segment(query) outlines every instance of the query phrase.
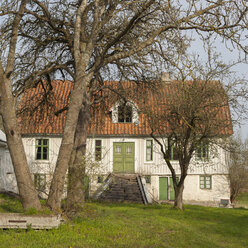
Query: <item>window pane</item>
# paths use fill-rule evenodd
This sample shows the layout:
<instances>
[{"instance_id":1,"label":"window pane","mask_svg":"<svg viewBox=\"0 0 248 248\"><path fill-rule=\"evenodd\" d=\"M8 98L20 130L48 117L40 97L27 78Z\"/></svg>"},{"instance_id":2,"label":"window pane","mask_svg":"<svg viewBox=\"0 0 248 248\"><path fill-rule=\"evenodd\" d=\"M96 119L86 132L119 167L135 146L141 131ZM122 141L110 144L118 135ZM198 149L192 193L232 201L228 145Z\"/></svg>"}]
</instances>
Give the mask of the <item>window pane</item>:
<instances>
[{"instance_id":1,"label":"window pane","mask_svg":"<svg viewBox=\"0 0 248 248\"><path fill-rule=\"evenodd\" d=\"M43 147L43 159L47 160L48 158L48 148L47 147Z\"/></svg>"},{"instance_id":2,"label":"window pane","mask_svg":"<svg viewBox=\"0 0 248 248\"><path fill-rule=\"evenodd\" d=\"M100 161L101 159L101 148L100 147L96 147L95 154L95 159L96 161Z\"/></svg>"},{"instance_id":3,"label":"window pane","mask_svg":"<svg viewBox=\"0 0 248 248\"><path fill-rule=\"evenodd\" d=\"M147 147L152 146L152 140L148 140L146 141L147 143Z\"/></svg>"},{"instance_id":4,"label":"window pane","mask_svg":"<svg viewBox=\"0 0 248 248\"><path fill-rule=\"evenodd\" d=\"M96 144L95 142L96 146L101 146L101 140L96 140Z\"/></svg>"},{"instance_id":5,"label":"window pane","mask_svg":"<svg viewBox=\"0 0 248 248\"><path fill-rule=\"evenodd\" d=\"M118 122L124 122L124 105L120 105L119 107L118 105Z\"/></svg>"},{"instance_id":6,"label":"window pane","mask_svg":"<svg viewBox=\"0 0 248 248\"><path fill-rule=\"evenodd\" d=\"M149 184L151 183L151 176L145 176L146 183Z\"/></svg>"},{"instance_id":7,"label":"window pane","mask_svg":"<svg viewBox=\"0 0 248 248\"><path fill-rule=\"evenodd\" d=\"M46 146L48 145L48 139L43 139L43 145Z\"/></svg>"},{"instance_id":8,"label":"window pane","mask_svg":"<svg viewBox=\"0 0 248 248\"><path fill-rule=\"evenodd\" d=\"M118 144L115 148L115 153L116 153L120 154L121 152L121 146L118 146Z\"/></svg>"},{"instance_id":9,"label":"window pane","mask_svg":"<svg viewBox=\"0 0 248 248\"><path fill-rule=\"evenodd\" d=\"M148 149L147 147L146 154L146 159L147 161L151 161L152 159L152 150L150 146Z\"/></svg>"},{"instance_id":10,"label":"window pane","mask_svg":"<svg viewBox=\"0 0 248 248\"><path fill-rule=\"evenodd\" d=\"M132 107L130 106L125 106L125 118L127 123L131 123L132 121Z\"/></svg>"},{"instance_id":11,"label":"window pane","mask_svg":"<svg viewBox=\"0 0 248 248\"><path fill-rule=\"evenodd\" d=\"M153 159L153 144L152 140L146 140L146 160L148 161L152 161Z\"/></svg>"},{"instance_id":12,"label":"window pane","mask_svg":"<svg viewBox=\"0 0 248 248\"><path fill-rule=\"evenodd\" d=\"M103 183L103 176L98 176L97 179L97 183Z\"/></svg>"},{"instance_id":13,"label":"window pane","mask_svg":"<svg viewBox=\"0 0 248 248\"><path fill-rule=\"evenodd\" d=\"M36 189L40 191L44 191L46 186L46 175L44 174L34 174L34 182Z\"/></svg>"},{"instance_id":14,"label":"window pane","mask_svg":"<svg viewBox=\"0 0 248 248\"><path fill-rule=\"evenodd\" d=\"M41 156L41 150L42 148L41 147L37 147L36 150L36 158L37 160L42 159Z\"/></svg>"},{"instance_id":15,"label":"window pane","mask_svg":"<svg viewBox=\"0 0 248 248\"><path fill-rule=\"evenodd\" d=\"M102 141L100 140L95 140L95 160L97 161L101 161L101 156L102 158L101 152L102 154L102 145L101 147Z\"/></svg>"},{"instance_id":16,"label":"window pane","mask_svg":"<svg viewBox=\"0 0 248 248\"><path fill-rule=\"evenodd\" d=\"M132 152L132 146L129 146L129 144L126 148L126 152L127 154L131 154Z\"/></svg>"}]
</instances>

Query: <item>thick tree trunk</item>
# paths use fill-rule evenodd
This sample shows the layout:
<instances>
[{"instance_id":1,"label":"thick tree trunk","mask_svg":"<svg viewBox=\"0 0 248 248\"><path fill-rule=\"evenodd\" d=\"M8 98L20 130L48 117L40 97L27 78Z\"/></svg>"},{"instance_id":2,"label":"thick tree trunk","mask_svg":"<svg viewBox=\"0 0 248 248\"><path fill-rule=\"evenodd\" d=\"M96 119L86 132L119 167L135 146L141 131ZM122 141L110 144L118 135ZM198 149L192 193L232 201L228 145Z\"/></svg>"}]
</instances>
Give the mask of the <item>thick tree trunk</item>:
<instances>
[{"instance_id":1,"label":"thick tree trunk","mask_svg":"<svg viewBox=\"0 0 248 248\"><path fill-rule=\"evenodd\" d=\"M74 139L74 147L71 156L69 167L69 181L67 193L66 210L67 216L71 218L76 216L84 206L85 198L85 192L84 183L86 162L87 158L86 157L86 144L88 131L89 117L90 119L89 110L88 98L86 95L81 109L79 115L77 126Z\"/></svg>"},{"instance_id":2,"label":"thick tree trunk","mask_svg":"<svg viewBox=\"0 0 248 248\"><path fill-rule=\"evenodd\" d=\"M74 143L74 137L78 120L79 113L84 99L87 86L91 76L89 75L85 77L81 75L78 75L75 81L75 85L70 98L70 102L67 114L64 132L60 149L57 162L52 181L50 188L47 204L55 213L61 213L61 200L63 195L66 175L72 152Z\"/></svg>"},{"instance_id":3,"label":"thick tree trunk","mask_svg":"<svg viewBox=\"0 0 248 248\"><path fill-rule=\"evenodd\" d=\"M175 191L175 196L174 207L179 209L182 210L183 210L183 195L184 185L184 181L181 185L174 187Z\"/></svg>"},{"instance_id":4,"label":"thick tree trunk","mask_svg":"<svg viewBox=\"0 0 248 248\"><path fill-rule=\"evenodd\" d=\"M15 100L12 93L11 83L9 79L5 77L0 79L2 80L1 85L1 110L3 121L4 128L6 135L8 146L10 153L13 165L20 197L24 209L33 208L38 210L42 208L32 179L27 161L26 155L24 149L17 120L15 105Z\"/></svg>"}]
</instances>

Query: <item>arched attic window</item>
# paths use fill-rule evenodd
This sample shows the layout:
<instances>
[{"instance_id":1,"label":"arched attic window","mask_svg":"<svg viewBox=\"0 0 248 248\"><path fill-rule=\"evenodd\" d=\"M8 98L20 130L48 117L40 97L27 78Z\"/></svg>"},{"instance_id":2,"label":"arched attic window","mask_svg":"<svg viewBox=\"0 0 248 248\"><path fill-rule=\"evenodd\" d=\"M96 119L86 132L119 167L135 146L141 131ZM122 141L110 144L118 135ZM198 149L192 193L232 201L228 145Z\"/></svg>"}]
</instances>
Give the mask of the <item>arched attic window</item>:
<instances>
[{"instance_id":1,"label":"arched attic window","mask_svg":"<svg viewBox=\"0 0 248 248\"><path fill-rule=\"evenodd\" d=\"M139 122L138 109L135 103L134 103L130 101L125 102L121 101L122 102L118 102L111 108L112 114L112 122L115 123L133 123L138 124Z\"/></svg>"},{"instance_id":2,"label":"arched attic window","mask_svg":"<svg viewBox=\"0 0 248 248\"><path fill-rule=\"evenodd\" d=\"M123 103L118 106L118 122L121 123L132 123L132 106L126 103Z\"/></svg>"}]
</instances>

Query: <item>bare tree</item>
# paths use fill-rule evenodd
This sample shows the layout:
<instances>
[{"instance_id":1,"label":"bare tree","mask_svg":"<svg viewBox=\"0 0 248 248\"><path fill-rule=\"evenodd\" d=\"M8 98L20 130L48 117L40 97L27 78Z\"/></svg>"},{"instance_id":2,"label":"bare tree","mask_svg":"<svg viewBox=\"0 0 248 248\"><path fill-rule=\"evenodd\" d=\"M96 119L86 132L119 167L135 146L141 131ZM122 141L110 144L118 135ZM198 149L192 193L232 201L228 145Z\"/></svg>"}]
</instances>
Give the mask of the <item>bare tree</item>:
<instances>
[{"instance_id":1,"label":"bare tree","mask_svg":"<svg viewBox=\"0 0 248 248\"><path fill-rule=\"evenodd\" d=\"M246 26L247 7L245 2L240 0L224 1L205 1L201 2L191 1L158 1L154 0L126 1L115 0L105 1L52 1L34 0L28 5L20 33L23 38L22 43L23 47L16 68L19 75L23 75L24 80L17 80L17 84L26 87L40 81L44 78L48 81L60 72L63 78L69 77L74 80L74 89L71 93L62 143L47 204L55 211L59 209L68 165L71 156L75 158L69 163L76 168L82 156L80 148L86 146L87 128L89 121L89 114L83 117L83 128L76 128L79 116L82 106L88 106L92 94L96 89L103 90L102 79L117 77L119 79L130 74L134 77L144 75L149 78L149 73L143 74L150 67L153 71L156 64L159 68L166 66L155 63L158 49L162 49L164 56L168 58L165 65L170 64L178 50L182 54L189 44L185 30L196 30L201 36L205 33L220 37L231 42L245 52L245 46L241 43L242 37L241 32ZM84 132L79 143L75 142L78 136L77 130ZM83 199L68 197L78 206L78 200L83 203Z\"/></svg>"},{"instance_id":2,"label":"bare tree","mask_svg":"<svg viewBox=\"0 0 248 248\"><path fill-rule=\"evenodd\" d=\"M244 190L248 188L248 153L247 140L243 143L240 137L236 137L231 140L230 145L230 159L229 170L230 186L231 192L230 199L232 203L234 203L237 197L242 190Z\"/></svg>"},{"instance_id":3,"label":"bare tree","mask_svg":"<svg viewBox=\"0 0 248 248\"><path fill-rule=\"evenodd\" d=\"M7 18L7 19L1 19L6 22L1 27L1 32L2 44L7 46L2 46L0 66L0 83L1 105L1 115L3 120L3 124L7 139L8 146L10 153L14 169L21 201L24 209L33 208L40 209L41 205L31 177L21 137L16 114L16 99L12 92L12 76L14 68L15 59L18 34L18 29L23 15L25 11L26 1L12 2L12 8L8 10L8 3L1 1L1 6L3 6L0 11L0 15ZM17 4L18 8L14 8L15 4ZM8 18L12 20L8 22Z\"/></svg>"},{"instance_id":4,"label":"bare tree","mask_svg":"<svg viewBox=\"0 0 248 248\"><path fill-rule=\"evenodd\" d=\"M232 134L232 119L230 114L228 88L224 86L221 82L213 79L217 76L223 75L230 76L229 66L223 64L218 61L216 56L209 56L209 61L203 65L197 60L189 60L189 56L183 54L179 60L171 62L178 80L172 80L167 75L158 84L158 90L154 90L153 95L153 104L144 107L143 112L146 114L151 131L151 135L155 141L159 144L162 156L170 171L172 176L175 193L175 199L174 206L183 210L183 199L184 181L187 176L190 163L194 155L205 161L210 160L209 153L210 149L214 151L213 147L222 146L227 137ZM178 160L179 166L175 168L171 162L173 160ZM162 52L161 57L164 59ZM179 180L176 179L179 175Z\"/></svg>"}]
</instances>

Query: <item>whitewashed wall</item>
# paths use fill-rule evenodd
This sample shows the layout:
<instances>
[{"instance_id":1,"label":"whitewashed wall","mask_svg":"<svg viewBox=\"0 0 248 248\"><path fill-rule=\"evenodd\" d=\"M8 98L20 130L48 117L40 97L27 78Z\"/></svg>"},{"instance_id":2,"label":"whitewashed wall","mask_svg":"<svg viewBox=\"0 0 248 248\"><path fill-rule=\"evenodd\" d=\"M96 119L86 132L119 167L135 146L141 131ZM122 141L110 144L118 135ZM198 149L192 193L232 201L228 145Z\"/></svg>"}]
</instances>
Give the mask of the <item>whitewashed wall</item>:
<instances>
[{"instance_id":1,"label":"whitewashed wall","mask_svg":"<svg viewBox=\"0 0 248 248\"><path fill-rule=\"evenodd\" d=\"M109 138L89 138L87 144L88 173L95 178L91 181L96 181L96 175L106 175L113 171L113 142L134 142L135 146L135 172L144 175L151 175L151 183L148 187L155 200L159 198L159 176L168 176L171 174L162 158L157 146L154 141L153 161L146 161L146 138L122 137L123 138L111 137ZM228 173L226 163L226 152L220 148L215 148L214 156L210 157L209 162L200 162L193 159L189 169L189 174L185 181L184 200L209 201L215 201L216 199L229 198L230 193L227 175ZM24 147L31 173L35 173L46 174L48 184L51 179L56 163L59 150L61 143L61 137L40 137L24 137L23 140ZM1 148L0 151L0 163L1 167L0 180L0 189L4 189L10 191L17 192L16 182L13 169L8 150ZM35 160L35 140L38 138L49 138L49 160ZM202 190L199 186L199 175L203 175L205 174L212 175L213 183L211 190ZM102 140L102 161L100 162L95 161L95 140L97 139ZM178 175L179 175L178 162L172 161L173 166L175 167Z\"/></svg>"},{"instance_id":2,"label":"whitewashed wall","mask_svg":"<svg viewBox=\"0 0 248 248\"><path fill-rule=\"evenodd\" d=\"M170 172L161 155L158 147L154 142L153 161L146 161L146 138L131 138L127 137L117 138L111 137L113 138L89 138L87 144L87 156L89 164L88 172L106 174L113 171L113 142L133 142L135 145L135 172L144 175L168 175ZM29 165L32 173L48 173L54 170L61 142L61 137L49 137L49 160L35 160L35 139L40 137L35 138L23 138L23 142ZM228 169L226 163L226 153L223 149L219 148L215 148L214 156L210 155L210 159L206 162L198 161L193 158L190 165L188 173L193 175L204 174L228 174ZM95 151L95 140L97 139L102 140L102 159L100 163L95 161L94 155ZM180 173L178 161L171 161L178 174Z\"/></svg>"},{"instance_id":3,"label":"whitewashed wall","mask_svg":"<svg viewBox=\"0 0 248 248\"><path fill-rule=\"evenodd\" d=\"M59 137L40 137L36 136L38 137L31 137L33 138L26 137L22 139L23 141L24 147L27 157L27 158L31 173L41 173L48 174L53 173L56 163L61 143L61 138ZM43 139L41 138L45 138L49 140L49 159L47 160L35 160L35 140L38 139Z\"/></svg>"},{"instance_id":4,"label":"whitewashed wall","mask_svg":"<svg viewBox=\"0 0 248 248\"><path fill-rule=\"evenodd\" d=\"M200 189L200 175L188 175L185 180L184 190L183 195L183 199L185 203L201 202L208 205L213 205L218 206L220 202L220 199L230 199L230 193L229 180L227 175L212 175L212 182L211 189ZM151 176L151 184L148 185L148 189L153 199L159 201L159 176Z\"/></svg>"},{"instance_id":5,"label":"whitewashed wall","mask_svg":"<svg viewBox=\"0 0 248 248\"><path fill-rule=\"evenodd\" d=\"M113 171L113 142L135 142L135 172L140 174L147 175L166 175L171 174L159 151L159 147L154 142L153 161L146 161L146 140L150 138L135 138L123 137L121 138L90 138L87 145L87 149L90 156L94 162L95 139L99 139L102 140L102 154L101 169L98 171L105 174ZM190 165L188 173L193 175L204 174L228 174L228 170L226 162L226 151L219 147L215 147L212 156L210 150L210 159L206 162L198 161L193 158ZM176 170L178 174L180 173L178 161L172 161L172 164Z\"/></svg>"},{"instance_id":6,"label":"whitewashed wall","mask_svg":"<svg viewBox=\"0 0 248 248\"><path fill-rule=\"evenodd\" d=\"M10 155L8 150L7 147L0 147L0 190L3 191L10 191L16 193L18 193L17 185L13 167Z\"/></svg>"}]
</instances>

